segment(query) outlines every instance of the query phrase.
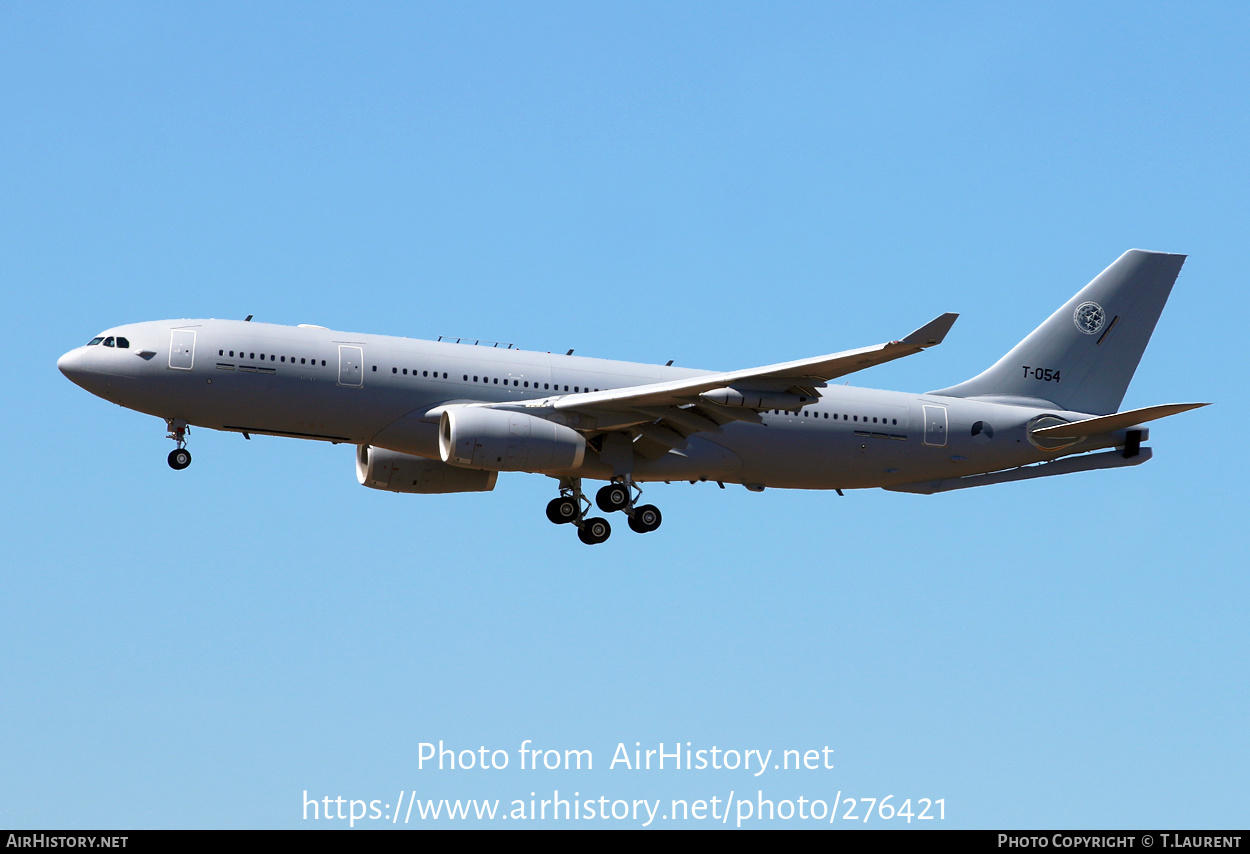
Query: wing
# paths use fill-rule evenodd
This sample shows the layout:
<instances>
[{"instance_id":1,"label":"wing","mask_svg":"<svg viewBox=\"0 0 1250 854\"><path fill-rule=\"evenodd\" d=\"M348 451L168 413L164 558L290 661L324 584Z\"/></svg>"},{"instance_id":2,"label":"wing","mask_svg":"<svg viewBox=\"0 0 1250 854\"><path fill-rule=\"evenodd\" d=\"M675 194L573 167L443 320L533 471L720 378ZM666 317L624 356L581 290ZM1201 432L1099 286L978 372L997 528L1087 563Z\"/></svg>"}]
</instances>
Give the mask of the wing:
<instances>
[{"instance_id":1,"label":"wing","mask_svg":"<svg viewBox=\"0 0 1250 854\"><path fill-rule=\"evenodd\" d=\"M699 431L720 432L722 424L737 420L761 422L760 411L771 409L794 410L819 398L819 390L830 380L918 352L941 343L958 315L947 312L900 340L839 353L744 370L707 374L684 379L537 400L527 405L579 416L574 426L583 432L629 429L638 436L634 448L652 460L684 444L686 436Z\"/></svg>"}]
</instances>

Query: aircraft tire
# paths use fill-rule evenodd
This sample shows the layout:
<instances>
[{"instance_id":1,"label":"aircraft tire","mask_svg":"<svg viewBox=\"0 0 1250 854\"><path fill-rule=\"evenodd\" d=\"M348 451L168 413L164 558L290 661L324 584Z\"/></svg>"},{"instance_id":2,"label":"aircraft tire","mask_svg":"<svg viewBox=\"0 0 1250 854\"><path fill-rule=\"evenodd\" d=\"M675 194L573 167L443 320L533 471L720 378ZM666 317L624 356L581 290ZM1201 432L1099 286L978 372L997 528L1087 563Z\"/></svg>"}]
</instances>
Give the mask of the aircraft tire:
<instances>
[{"instance_id":1,"label":"aircraft tire","mask_svg":"<svg viewBox=\"0 0 1250 854\"><path fill-rule=\"evenodd\" d=\"M648 533L657 529L662 521L662 515L657 507L653 505L644 505L635 509L633 515L629 517L628 523L631 529L638 533Z\"/></svg>"},{"instance_id":2,"label":"aircraft tire","mask_svg":"<svg viewBox=\"0 0 1250 854\"><path fill-rule=\"evenodd\" d=\"M172 469L180 471L188 467L191 462L191 454L185 449L175 449L168 455L167 460L169 465Z\"/></svg>"},{"instance_id":3,"label":"aircraft tire","mask_svg":"<svg viewBox=\"0 0 1250 854\"><path fill-rule=\"evenodd\" d=\"M582 542L588 545L593 545L601 543L607 540L611 533L611 528L606 519L598 517L585 520L584 524L578 529L578 535Z\"/></svg>"},{"instance_id":4,"label":"aircraft tire","mask_svg":"<svg viewBox=\"0 0 1250 854\"><path fill-rule=\"evenodd\" d=\"M572 498L564 496L554 499L548 503L546 510L547 517L553 524L564 524L574 521L577 515L577 502Z\"/></svg>"},{"instance_id":5,"label":"aircraft tire","mask_svg":"<svg viewBox=\"0 0 1250 854\"><path fill-rule=\"evenodd\" d=\"M597 491L596 504L603 512L608 513L618 511L626 507L629 501L629 487L624 484L616 483L610 483Z\"/></svg>"}]
</instances>

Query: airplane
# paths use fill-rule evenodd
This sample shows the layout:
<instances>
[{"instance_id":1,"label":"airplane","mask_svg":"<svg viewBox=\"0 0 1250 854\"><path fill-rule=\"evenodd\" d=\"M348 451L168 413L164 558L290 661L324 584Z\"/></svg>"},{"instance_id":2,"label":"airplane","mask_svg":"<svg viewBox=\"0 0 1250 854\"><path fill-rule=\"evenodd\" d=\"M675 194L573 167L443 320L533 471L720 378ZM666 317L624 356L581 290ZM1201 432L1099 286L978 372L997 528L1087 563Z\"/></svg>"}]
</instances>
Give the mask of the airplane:
<instances>
[{"instance_id":1,"label":"airplane","mask_svg":"<svg viewBox=\"0 0 1250 854\"><path fill-rule=\"evenodd\" d=\"M900 340L750 369L719 372L526 351L492 342L434 341L340 332L313 325L286 326L217 319L142 322L108 329L57 360L68 379L105 400L163 419L176 446L167 459L173 470L184 470L192 460L186 442L190 427L356 444L356 474L361 485L390 492L429 494L491 491L500 472L540 473L558 479L558 494L546 507L549 521L572 525L585 544L603 543L611 533L610 521L589 512L623 512L632 531L655 532L663 518L657 506L640 503L643 483L684 481L740 484L754 492L770 488L837 490L871 488L926 494L1076 472L1138 465L1152 457L1145 423L1208 404L1178 403L1117 412L1186 256L1130 249L992 366L965 382L923 395L830 384L834 379L940 345L958 315L945 313ZM583 480L606 481L592 503L583 490Z\"/></svg>"}]
</instances>

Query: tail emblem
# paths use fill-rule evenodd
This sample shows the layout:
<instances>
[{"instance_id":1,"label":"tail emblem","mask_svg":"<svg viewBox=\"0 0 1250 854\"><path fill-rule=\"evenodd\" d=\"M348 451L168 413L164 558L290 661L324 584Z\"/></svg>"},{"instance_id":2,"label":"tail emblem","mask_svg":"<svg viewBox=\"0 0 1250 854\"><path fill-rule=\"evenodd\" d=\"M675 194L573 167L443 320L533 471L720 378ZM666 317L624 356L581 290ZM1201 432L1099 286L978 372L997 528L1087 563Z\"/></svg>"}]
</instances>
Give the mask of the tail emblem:
<instances>
[{"instance_id":1,"label":"tail emblem","mask_svg":"<svg viewBox=\"0 0 1250 854\"><path fill-rule=\"evenodd\" d=\"M1074 321L1077 328L1083 333L1090 335L1096 334L1102 329L1105 322L1105 311L1097 302L1088 301L1080 304L1074 312Z\"/></svg>"}]
</instances>

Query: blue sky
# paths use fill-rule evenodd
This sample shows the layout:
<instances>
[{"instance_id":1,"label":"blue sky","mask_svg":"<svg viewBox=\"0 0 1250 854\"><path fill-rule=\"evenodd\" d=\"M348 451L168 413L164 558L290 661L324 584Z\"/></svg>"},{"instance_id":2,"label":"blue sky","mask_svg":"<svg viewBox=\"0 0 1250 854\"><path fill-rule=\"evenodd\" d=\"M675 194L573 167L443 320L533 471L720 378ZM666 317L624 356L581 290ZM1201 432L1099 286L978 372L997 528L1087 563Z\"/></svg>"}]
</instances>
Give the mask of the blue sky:
<instances>
[{"instance_id":1,"label":"blue sky","mask_svg":"<svg viewBox=\"0 0 1250 854\"><path fill-rule=\"evenodd\" d=\"M393 803L401 790L432 798L529 799L529 792L614 800L722 797L944 799L950 827L1245 827L1248 569L1243 540L1246 402L1238 351L1246 315L1248 12L1241 4L270 4L11 4L0 7L0 270L6 350L0 653L0 825L15 827L302 827L303 794ZM1217 404L1155 424L1149 465L935 496L651 486L665 526L589 549L542 517L552 480L505 474L492 494L404 497L360 488L349 447L193 431L194 466L172 473L162 423L90 397L56 372L56 357L112 324L173 317L244 317L422 338L463 334L537 349L728 370L896 339L944 310L963 314L942 347L856 376L856 384L918 392L955 383L984 369L1128 247L1190 254L1123 407L1201 400ZM833 770L782 772L608 770L616 745L690 743L697 749L835 749ZM509 750L505 771L420 770L420 743ZM592 750L593 772L520 771L516 752L526 738L544 748Z\"/></svg>"}]
</instances>

